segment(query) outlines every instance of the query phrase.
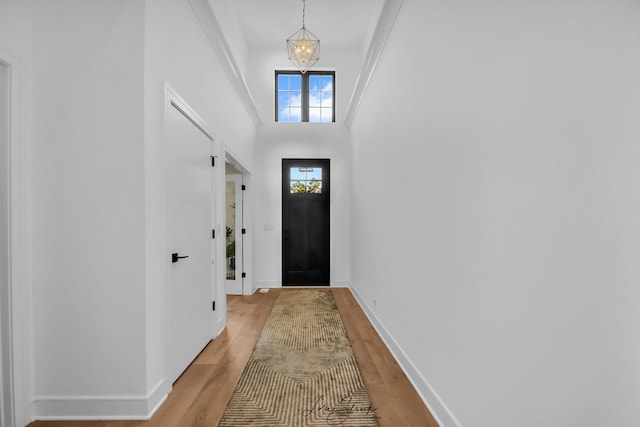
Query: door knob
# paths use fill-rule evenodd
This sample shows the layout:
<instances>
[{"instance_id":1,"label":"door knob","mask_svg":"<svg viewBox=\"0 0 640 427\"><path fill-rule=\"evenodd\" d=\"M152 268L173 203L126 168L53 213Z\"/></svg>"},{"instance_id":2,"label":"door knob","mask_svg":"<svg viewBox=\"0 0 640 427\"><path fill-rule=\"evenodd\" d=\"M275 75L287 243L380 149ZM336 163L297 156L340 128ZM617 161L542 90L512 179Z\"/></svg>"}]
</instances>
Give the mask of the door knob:
<instances>
[{"instance_id":1,"label":"door knob","mask_svg":"<svg viewBox=\"0 0 640 427\"><path fill-rule=\"evenodd\" d=\"M179 261L179 259L189 258L187 257L189 256L179 256L179 254L177 253L172 253L172 263L175 263Z\"/></svg>"}]
</instances>

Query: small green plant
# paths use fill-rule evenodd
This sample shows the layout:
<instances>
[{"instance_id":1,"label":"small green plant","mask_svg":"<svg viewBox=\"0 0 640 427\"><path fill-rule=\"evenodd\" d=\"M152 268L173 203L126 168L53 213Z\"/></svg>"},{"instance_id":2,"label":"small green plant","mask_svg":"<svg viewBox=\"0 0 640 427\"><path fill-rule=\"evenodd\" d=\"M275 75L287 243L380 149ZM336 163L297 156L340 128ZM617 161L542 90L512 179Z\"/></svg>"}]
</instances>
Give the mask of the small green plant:
<instances>
[{"instance_id":1,"label":"small green plant","mask_svg":"<svg viewBox=\"0 0 640 427\"><path fill-rule=\"evenodd\" d=\"M235 240L232 240L233 229L227 226L226 229L226 258L230 258L235 257Z\"/></svg>"},{"instance_id":2,"label":"small green plant","mask_svg":"<svg viewBox=\"0 0 640 427\"><path fill-rule=\"evenodd\" d=\"M226 245L226 258L236 257L235 256L235 241L228 241Z\"/></svg>"}]
</instances>

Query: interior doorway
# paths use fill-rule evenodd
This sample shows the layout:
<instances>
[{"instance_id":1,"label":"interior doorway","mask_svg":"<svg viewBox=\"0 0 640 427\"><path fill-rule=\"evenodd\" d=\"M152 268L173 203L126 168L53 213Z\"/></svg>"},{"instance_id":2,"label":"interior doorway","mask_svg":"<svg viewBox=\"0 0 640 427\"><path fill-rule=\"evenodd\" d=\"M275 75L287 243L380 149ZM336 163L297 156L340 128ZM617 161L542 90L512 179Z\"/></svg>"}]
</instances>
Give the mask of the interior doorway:
<instances>
[{"instance_id":1,"label":"interior doorway","mask_svg":"<svg viewBox=\"0 0 640 427\"><path fill-rule=\"evenodd\" d=\"M243 295L244 269L244 228L243 223L244 219L243 180L243 173L240 167L226 160L225 167L225 247L226 256L225 260L226 276L226 290L227 294L236 295Z\"/></svg>"},{"instance_id":2,"label":"interior doorway","mask_svg":"<svg viewBox=\"0 0 640 427\"><path fill-rule=\"evenodd\" d=\"M305 285L329 285L330 275L330 159L283 159L282 164L282 264L283 286Z\"/></svg>"}]
</instances>

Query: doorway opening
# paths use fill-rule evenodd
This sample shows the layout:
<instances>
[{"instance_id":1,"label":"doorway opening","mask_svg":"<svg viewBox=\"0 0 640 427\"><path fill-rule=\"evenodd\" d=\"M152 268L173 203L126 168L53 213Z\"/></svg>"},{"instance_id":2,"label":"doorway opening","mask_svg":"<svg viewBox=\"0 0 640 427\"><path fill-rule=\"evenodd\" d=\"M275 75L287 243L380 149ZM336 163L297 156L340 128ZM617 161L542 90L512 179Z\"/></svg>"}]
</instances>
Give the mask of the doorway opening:
<instances>
[{"instance_id":1,"label":"doorway opening","mask_svg":"<svg viewBox=\"0 0 640 427\"><path fill-rule=\"evenodd\" d=\"M225 250L226 290L227 294L236 295L243 295L244 269L244 231L243 222L244 217L243 200L243 175L242 168L228 160L225 163Z\"/></svg>"},{"instance_id":2,"label":"doorway opening","mask_svg":"<svg viewBox=\"0 0 640 427\"><path fill-rule=\"evenodd\" d=\"M329 285L330 275L330 159L283 159L282 164L282 272L283 286Z\"/></svg>"}]
</instances>

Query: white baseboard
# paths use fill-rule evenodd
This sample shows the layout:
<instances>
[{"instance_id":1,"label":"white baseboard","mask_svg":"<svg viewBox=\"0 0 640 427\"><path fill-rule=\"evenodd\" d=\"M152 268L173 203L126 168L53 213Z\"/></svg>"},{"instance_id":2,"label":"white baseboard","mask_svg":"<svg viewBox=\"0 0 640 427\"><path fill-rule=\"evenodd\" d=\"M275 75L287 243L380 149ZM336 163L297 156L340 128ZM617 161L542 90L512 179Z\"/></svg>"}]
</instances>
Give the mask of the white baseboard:
<instances>
[{"instance_id":1,"label":"white baseboard","mask_svg":"<svg viewBox=\"0 0 640 427\"><path fill-rule=\"evenodd\" d=\"M255 289L264 288L279 288L282 286L276 281L256 281L255 284Z\"/></svg>"},{"instance_id":2,"label":"white baseboard","mask_svg":"<svg viewBox=\"0 0 640 427\"><path fill-rule=\"evenodd\" d=\"M35 396L34 401L34 420L54 420L149 420L165 400L172 387L163 379L156 385L152 391L145 396L55 396Z\"/></svg>"},{"instance_id":3,"label":"white baseboard","mask_svg":"<svg viewBox=\"0 0 640 427\"><path fill-rule=\"evenodd\" d=\"M164 402L167 398L172 389L172 385L168 383L165 379L161 379L148 395L147 401L148 407L148 418L151 418Z\"/></svg>"},{"instance_id":4,"label":"white baseboard","mask_svg":"<svg viewBox=\"0 0 640 427\"><path fill-rule=\"evenodd\" d=\"M217 335L216 336L220 334L224 328L224 327L226 324L226 315L222 316L219 317L217 321L218 329Z\"/></svg>"},{"instance_id":5,"label":"white baseboard","mask_svg":"<svg viewBox=\"0 0 640 427\"><path fill-rule=\"evenodd\" d=\"M335 280L331 286L331 287L340 288L352 288L352 283L348 280Z\"/></svg>"},{"instance_id":6,"label":"white baseboard","mask_svg":"<svg viewBox=\"0 0 640 427\"><path fill-rule=\"evenodd\" d=\"M439 396L422 375L411 360L389 332L383 324L358 293L356 288L351 286L350 290L374 327L410 381L433 416L441 427L463 427Z\"/></svg>"}]
</instances>

